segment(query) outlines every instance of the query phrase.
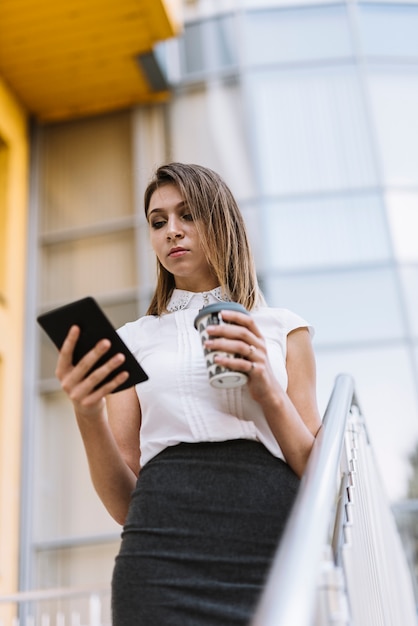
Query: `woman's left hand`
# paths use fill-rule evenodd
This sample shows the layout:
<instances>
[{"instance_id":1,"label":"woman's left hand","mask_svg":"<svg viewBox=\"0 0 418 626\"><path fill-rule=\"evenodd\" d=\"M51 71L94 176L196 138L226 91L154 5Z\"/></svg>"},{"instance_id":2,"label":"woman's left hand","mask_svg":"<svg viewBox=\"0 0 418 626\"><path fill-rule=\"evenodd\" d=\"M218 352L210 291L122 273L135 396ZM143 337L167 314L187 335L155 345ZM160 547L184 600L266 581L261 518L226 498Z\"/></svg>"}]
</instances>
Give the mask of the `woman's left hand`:
<instances>
[{"instance_id":1,"label":"woman's left hand","mask_svg":"<svg viewBox=\"0 0 418 626\"><path fill-rule=\"evenodd\" d=\"M215 357L215 362L231 370L245 373L248 377L248 388L253 398L261 404L268 399L269 394L282 391L278 382L273 373L268 357L265 341L251 315L228 310L224 310L221 318L228 323L224 324L208 326L206 330L210 338L205 344L206 349L230 353L233 357L219 355Z\"/></svg>"}]
</instances>

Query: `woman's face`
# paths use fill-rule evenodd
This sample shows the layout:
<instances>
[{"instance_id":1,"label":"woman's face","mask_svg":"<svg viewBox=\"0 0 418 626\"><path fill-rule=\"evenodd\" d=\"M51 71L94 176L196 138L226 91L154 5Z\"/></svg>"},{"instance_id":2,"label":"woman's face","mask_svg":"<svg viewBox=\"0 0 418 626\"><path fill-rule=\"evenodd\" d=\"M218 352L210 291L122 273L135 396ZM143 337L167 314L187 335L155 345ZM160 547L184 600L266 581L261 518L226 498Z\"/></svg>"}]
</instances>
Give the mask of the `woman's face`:
<instances>
[{"instance_id":1,"label":"woman's face","mask_svg":"<svg viewBox=\"0 0 418 626\"><path fill-rule=\"evenodd\" d=\"M185 203L179 189L173 184L166 184L156 189L151 197L147 216L150 228L150 238L153 249L162 266L168 271L174 275L176 288L192 291L206 291L218 286L215 278L203 251L198 233L189 208Z\"/></svg>"}]
</instances>

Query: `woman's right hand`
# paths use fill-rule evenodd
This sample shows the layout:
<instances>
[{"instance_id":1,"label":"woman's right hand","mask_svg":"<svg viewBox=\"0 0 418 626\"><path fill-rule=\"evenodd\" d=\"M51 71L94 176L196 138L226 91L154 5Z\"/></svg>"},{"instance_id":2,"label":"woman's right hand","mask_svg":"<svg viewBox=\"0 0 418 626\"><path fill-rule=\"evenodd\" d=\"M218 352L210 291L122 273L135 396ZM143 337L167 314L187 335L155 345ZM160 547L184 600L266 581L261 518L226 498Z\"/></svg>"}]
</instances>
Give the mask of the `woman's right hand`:
<instances>
[{"instance_id":1,"label":"woman's right hand","mask_svg":"<svg viewBox=\"0 0 418 626\"><path fill-rule=\"evenodd\" d=\"M107 339L103 339L74 366L72 362L74 350L80 334L80 327L72 326L60 350L55 373L62 387L72 402L76 413L80 416L92 417L102 412L105 404L105 396L109 394L128 378L128 372L124 371L115 376L112 380L97 388L100 383L113 371L122 364L125 359L124 354L118 353L88 375L88 373L94 365L109 349L112 343Z\"/></svg>"}]
</instances>

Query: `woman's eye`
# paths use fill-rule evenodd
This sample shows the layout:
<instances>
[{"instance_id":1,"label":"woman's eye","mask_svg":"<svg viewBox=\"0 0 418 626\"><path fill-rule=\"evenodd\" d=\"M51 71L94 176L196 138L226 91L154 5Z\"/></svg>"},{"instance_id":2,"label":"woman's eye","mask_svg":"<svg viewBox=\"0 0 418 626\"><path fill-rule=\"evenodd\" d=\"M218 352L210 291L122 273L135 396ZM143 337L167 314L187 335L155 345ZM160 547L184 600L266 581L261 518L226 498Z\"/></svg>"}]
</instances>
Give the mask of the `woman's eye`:
<instances>
[{"instance_id":1,"label":"woman's eye","mask_svg":"<svg viewBox=\"0 0 418 626\"><path fill-rule=\"evenodd\" d=\"M191 214L187 213L182 216L185 221L193 221L193 216Z\"/></svg>"},{"instance_id":2,"label":"woman's eye","mask_svg":"<svg viewBox=\"0 0 418 626\"><path fill-rule=\"evenodd\" d=\"M159 221L153 221L151 225L153 229L158 229L162 228L165 222L161 220Z\"/></svg>"}]
</instances>

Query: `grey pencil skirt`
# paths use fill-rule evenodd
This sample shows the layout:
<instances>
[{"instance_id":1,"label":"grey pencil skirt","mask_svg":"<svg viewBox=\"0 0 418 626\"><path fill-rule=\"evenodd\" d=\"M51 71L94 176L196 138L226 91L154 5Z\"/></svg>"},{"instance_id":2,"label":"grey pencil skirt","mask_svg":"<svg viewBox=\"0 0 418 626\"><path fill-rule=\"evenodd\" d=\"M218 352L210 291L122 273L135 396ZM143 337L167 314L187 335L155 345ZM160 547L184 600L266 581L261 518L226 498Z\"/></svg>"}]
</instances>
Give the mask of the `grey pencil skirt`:
<instances>
[{"instance_id":1,"label":"grey pencil skirt","mask_svg":"<svg viewBox=\"0 0 418 626\"><path fill-rule=\"evenodd\" d=\"M260 443L247 440L236 440L217 443L181 444L167 448L146 464L140 474L123 531L120 550L115 563L112 584L112 612L113 626L246 626L254 612L276 548L297 492L299 480L287 464L276 458Z\"/></svg>"}]
</instances>

